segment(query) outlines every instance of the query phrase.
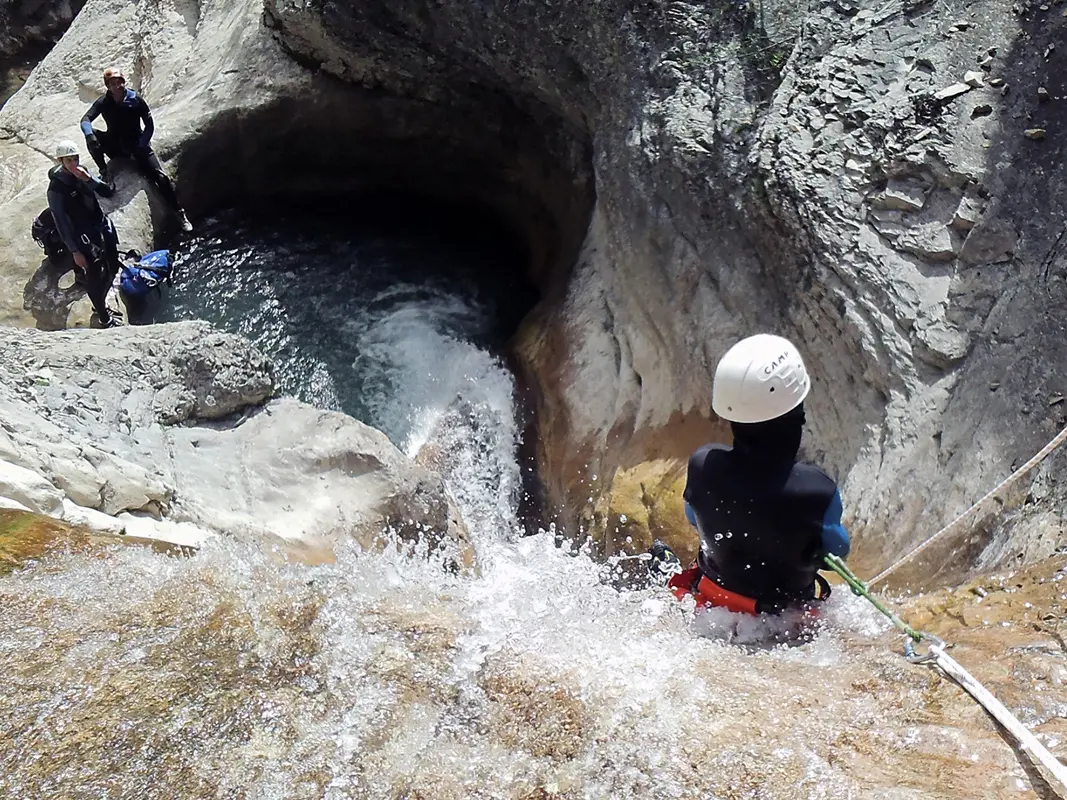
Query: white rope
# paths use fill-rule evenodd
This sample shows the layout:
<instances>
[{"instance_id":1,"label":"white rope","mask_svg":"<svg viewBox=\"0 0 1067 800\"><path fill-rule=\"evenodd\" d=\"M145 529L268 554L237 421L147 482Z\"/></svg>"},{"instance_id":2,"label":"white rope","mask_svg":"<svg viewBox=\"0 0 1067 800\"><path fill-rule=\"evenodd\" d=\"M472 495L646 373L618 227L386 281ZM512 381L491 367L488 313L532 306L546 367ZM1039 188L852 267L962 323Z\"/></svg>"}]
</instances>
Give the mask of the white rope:
<instances>
[{"instance_id":1,"label":"white rope","mask_svg":"<svg viewBox=\"0 0 1067 800\"><path fill-rule=\"evenodd\" d=\"M1015 740L1020 748L1049 772L1062 787L1067 791L1067 768L1046 749L1032 732L1028 729L976 679L956 661L944 652L943 647L933 643L928 650L937 657L935 661L939 667L973 697L1002 725Z\"/></svg>"},{"instance_id":2,"label":"white rope","mask_svg":"<svg viewBox=\"0 0 1067 800\"><path fill-rule=\"evenodd\" d=\"M1067 439L1067 425L1062 430L1028 461L969 508L928 539L867 582L868 588L881 581L907 562L924 551L936 541L963 523L992 499L1043 460Z\"/></svg>"}]
</instances>

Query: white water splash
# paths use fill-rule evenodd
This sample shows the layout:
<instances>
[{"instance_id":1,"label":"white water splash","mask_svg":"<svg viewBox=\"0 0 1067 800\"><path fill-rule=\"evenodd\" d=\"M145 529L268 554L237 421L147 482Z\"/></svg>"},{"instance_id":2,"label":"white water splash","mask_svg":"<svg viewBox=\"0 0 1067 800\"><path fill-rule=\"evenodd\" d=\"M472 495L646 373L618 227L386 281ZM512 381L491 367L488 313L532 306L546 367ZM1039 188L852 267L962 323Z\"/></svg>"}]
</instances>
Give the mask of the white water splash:
<instances>
[{"instance_id":1,"label":"white water splash","mask_svg":"<svg viewBox=\"0 0 1067 800\"><path fill-rule=\"evenodd\" d=\"M583 549L572 553L559 549L554 529L522 541L515 537L521 529L516 518L521 481L517 456L519 441L513 377L500 359L455 333L477 328L482 313L462 296L397 286L371 304L384 310L364 321L358 344L361 374L374 376L367 382L381 391L363 399L374 422L415 459L432 450L433 466L443 474L470 530L481 568L481 578L471 586L480 632L467 640L467 656L477 665L477 653L498 650L521 629L536 637L536 652L586 653L573 641L592 641L601 649L610 628L609 609L623 614L616 622L614 637L618 641L623 629L633 630L637 616L647 644L647 622L673 620L676 633L683 618L689 633L711 640L767 648L792 640L801 621L798 614L755 618L718 609L694 615L692 605L679 604L662 589L639 593L620 593L606 585L612 570L592 561ZM843 588L825 608L820 624L874 635L887 627L875 613L843 596ZM821 635L807 649L813 662L828 663L840 655L829 636ZM642 652L643 646L630 641L629 652ZM576 630L575 617L590 624ZM641 562L628 569L646 569Z\"/></svg>"},{"instance_id":2,"label":"white water splash","mask_svg":"<svg viewBox=\"0 0 1067 800\"><path fill-rule=\"evenodd\" d=\"M374 386L378 393L363 397L372 422L414 459L427 450L432 451L427 457L444 477L478 546L498 538L509 539L520 530L517 519L522 480L518 460L519 437L513 377L499 358L460 336L483 323L481 312L462 297L445 293L405 292L393 288L381 304L391 301L385 310L367 321L357 343L360 373L369 376L365 385Z\"/></svg>"}]
</instances>

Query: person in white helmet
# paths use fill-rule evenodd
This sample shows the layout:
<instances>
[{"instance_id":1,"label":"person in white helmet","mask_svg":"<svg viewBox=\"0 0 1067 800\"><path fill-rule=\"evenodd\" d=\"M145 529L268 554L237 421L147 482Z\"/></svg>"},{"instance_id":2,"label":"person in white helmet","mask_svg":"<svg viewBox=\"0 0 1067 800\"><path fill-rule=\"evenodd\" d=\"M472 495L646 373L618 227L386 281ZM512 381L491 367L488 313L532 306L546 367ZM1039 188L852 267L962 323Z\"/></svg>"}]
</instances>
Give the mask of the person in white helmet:
<instances>
[{"instance_id":1,"label":"person in white helmet","mask_svg":"<svg viewBox=\"0 0 1067 800\"><path fill-rule=\"evenodd\" d=\"M95 178L81 165L78 146L73 141L63 141L56 144L55 155L58 164L49 171L48 205L63 243L72 255L75 268L83 279L87 292L102 326L111 327L121 324L119 313L107 307L106 302L108 291L119 266L118 255L118 237L113 225L101 208L97 196L110 197L115 193L113 187Z\"/></svg>"},{"instance_id":2,"label":"person in white helmet","mask_svg":"<svg viewBox=\"0 0 1067 800\"><path fill-rule=\"evenodd\" d=\"M802 607L829 594L828 585L817 573L827 552L846 558L850 549L849 537L841 521L843 506L836 482L817 466L796 462L805 420L803 403L812 385L801 355L792 342L778 336L760 334L742 340L729 349L718 364L713 382L712 411L732 424L733 447L708 443L694 452L689 461L684 498L686 516L699 533L701 542L696 564L670 579L669 586L679 598L692 593L700 606L719 606L745 613L776 613L790 607ZM653 548L653 559L661 561L670 555Z\"/></svg>"}]
</instances>

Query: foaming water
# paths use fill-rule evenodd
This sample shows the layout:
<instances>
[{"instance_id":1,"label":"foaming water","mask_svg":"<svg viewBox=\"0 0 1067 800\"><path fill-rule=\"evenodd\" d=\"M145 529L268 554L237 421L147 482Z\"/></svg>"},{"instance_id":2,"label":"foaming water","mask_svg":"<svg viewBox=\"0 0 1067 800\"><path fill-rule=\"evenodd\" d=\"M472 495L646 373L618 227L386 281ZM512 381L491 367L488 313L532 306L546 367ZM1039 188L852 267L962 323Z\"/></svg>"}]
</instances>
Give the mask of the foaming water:
<instances>
[{"instance_id":1,"label":"foaming water","mask_svg":"<svg viewBox=\"0 0 1067 800\"><path fill-rule=\"evenodd\" d=\"M234 218L216 222L195 238L177 262L177 284L152 316L159 321L199 316L252 339L275 361L281 390L319 407L343 411L383 431L401 449L442 473L477 539L516 536L523 482L517 453L520 442L514 379L495 351L500 348L516 321L507 319L530 292L519 269L496 250L468 246L437 234L400 237L357 227L339 235L335 222L298 217L265 227Z\"/></svg>"},{"instance_id":2,"label":"foaming water","mask_svg":"<svg viewBox=\"0 0 1067 800\"><path fill-rule=\"evenodd\" d=\"M961 737L956 706L938 715L928 709L929 679L886 649L885 626L867 606L841 589L827 602L820 631L802 646L767 646L784 624L716 611L698 615L661 588L621 592L584 550L559 546L554 530L518 537L519 439L514 380L493 349L493 306L460 280L420 283L387 271L389 253L366 244L282 237L237 244L205 239L191 252L169 316L198 313L252 336L277 358L286 389L310 401L346 410L380 427L408 454L442 471L468 525L477 551L478 571L456 576L436 553L409 555L405 546L372 553L342 542L332 563L301 566L264 544L214 540L192 558L176 560L129 548L102 556L62 555L0 580L0 671L0 797L143 798L435 798L648 798L953 797L981 784L991 796L1014 795L1021 772L992 731ZM350 262L346 285L365 288L353 298L305 293L337 282L308 265L324 248L335 265ZM932 774L943 793L926 791Z\"/></svg>"},{"instance_id":3,"label":"foaming water","mask_svg":"<svg viewBox=\"0 0 1067 800\"><path fill-rule=\"evenodd\" d=\"M857 600L843 595L830 599L832 626L806 646L754 651L691 635L692 615L660 589L620 593L598 580L602 568L582 554L567 553L548 534L490 544L491 556L478 578L451 575L436 557L340 547L335 564L293 565L265 547L214 541L192 559L173 559L129 549L103 557L65 556L0 581L0 663L5 675L0 721L9 735L0 754L0 792L6 797L500 798L848 797L901 785L915 797L951 795L984 769L993 796L1000 796L1013 767L995 734L964 736L925 708L927 682L881 645L856 640L873 622ZM945 794L923 795L923 763L933 758Z\"/></svg>"},{"instance_id":4,"label":"foaming water","mask_svg":"<svg viewBox=\"0 0 1067 800\"><path fill-rule=\"evenodd\" d=\"M688 615L657 591L620 593L597 581L600 567L582 555L567 555L545 535L495 544L494 557L478 579L452 576L432 557L410 558L392 550L377 555L342 546L335 564L307 568L285 563L268 551L233 543L212 543L192 560L167 559L132 550L97 559L70 556L0 581L0 597L10 611L0 624L0 659L5 670L4 726L13 733L2 755L4 796L108 796L387 797L525 797L529 796L680 797L729 787L724 767L729 753L770 775L788 769L794 781L813 769L810 789L835 772L817 746L792 741L801 698L856 720L871 719L865 698L849 691L837 670L841 646L832 636L821 637L806 656L750 653L690 636ZM806 722L807 730L829 736L833 721ZM845 690L838 700L821 694Z\"/></svg>"}]
</instances>

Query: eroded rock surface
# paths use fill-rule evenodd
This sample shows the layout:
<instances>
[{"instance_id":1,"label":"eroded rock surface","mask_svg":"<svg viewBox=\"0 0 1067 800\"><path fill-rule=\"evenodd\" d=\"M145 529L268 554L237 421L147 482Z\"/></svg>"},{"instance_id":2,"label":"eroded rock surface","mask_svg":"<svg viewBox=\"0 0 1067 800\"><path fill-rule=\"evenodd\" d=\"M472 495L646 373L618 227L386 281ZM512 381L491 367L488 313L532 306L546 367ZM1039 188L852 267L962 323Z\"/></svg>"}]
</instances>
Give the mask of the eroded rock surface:
<instances>
[{"instance_id":1,"label":"eroded rock surface","mask_svg":"<svg viewBox=\"0 0 1067 800\"><path fill-rule=\"evenodd\" d=\"M549 494L569 530L589 526L609 551L622 546L612 533L635 502L650 516L668 514L684 538L684 522L655 499L674 505L682 469L676 465L673 491L646 492L663 483L654 448L672 442L674 465L701 441L679 427L707 417L713 364L732 341L755 330L772 330L799 340L816 377L808 451L840 478L864 563L883 563L961 511L1060 428L1065 418L1051 399L1064 391L1063 274L1061 136L1034 142L1023 131L1065 118L1061 106L1039 103L1036 83L1063 82L1054 40L1063 32L1062 14L997 0L965 5L852 2L802 10L771 2L766 33L747 10L707 4L440 3L429 16L415 3L315 7L276 1L267 4L281 41L299 57L349 82L434 106L469 92L499 92L530 115L551 113L587 132L597 198L578 263L521 333L516 346L540 394L541 460ZM1057 503L1044 501L1025 510L1026 526L999 518L981 537L977 551L994 538L1032 559L1052 552L1063 535L1039 532L1063 526ZM642 525L630 546L645 546L653 529ZM1040 480L1050 481L1063 457L1043 468Z\"/></svg>"},{"instance_id":2,"label":"eroded rock surface","mask_svg":"<svg viewBox=\"0 0 1067 800\"><path fill-rule=\"evenodd\" d=\"M464 526L439 477L407 460L381 433L339 413L321 411L288 398L270 400L274 387L271 363L243 339L219 332L201 322L103 331L47 333L6 328L0 348L0 495L27 509L105 531L151 534L194 545L210 534L333 541L351 536L372 547L387 527L407 537L459 543L461 560L471 564Z\"/></svg>"},{"instance_id":3,"label":"eroded rock surface","mask_svg":"<svg viewBox=\"0 0 1067 800\"><path fill-rule=\"evenodd\" d=\"M768 1L760 16L735 4L443 0L428 14L421 3L315 4L271 0L198 5L91 0L63 40L0 114L0 215L9 222L0 233L0 320L55 328L76 319L34 286L51 280L24 233L41 202L46 148L59 136L76 136L81 110L98 90L100 53L131 66L131 81L157 109L157 149L180 170L180 187L193 208L373 187L387 178L443 196L490 203L529 245L532 272L546 299L517 336L514 348L539 400L539 457L550 506L570 533L592 532L606 551L643 548L656 535L691 549L694 539L677 506L686 455L705 439L726 437L708 409L713 366L731 342L760 329L798 339L815 376L806 452L841 480L860 565L879 566L940 527L1044 443L1065 422L1065 257L1063 161L1065 19L1052 7L992 0L968 4L851 1L807 7ZM987 565L1048 555L1063 541L1063 455L1058 455L1005 499L1010 513L993 514L947 545L957 556L920 564L912 575L925 580L943 563ZM132 177L120 230L132 242L148 235L148 201ZM348 159L335 159L321 143L339 138L353 143Z\"/></svg>"}]
</instances>

